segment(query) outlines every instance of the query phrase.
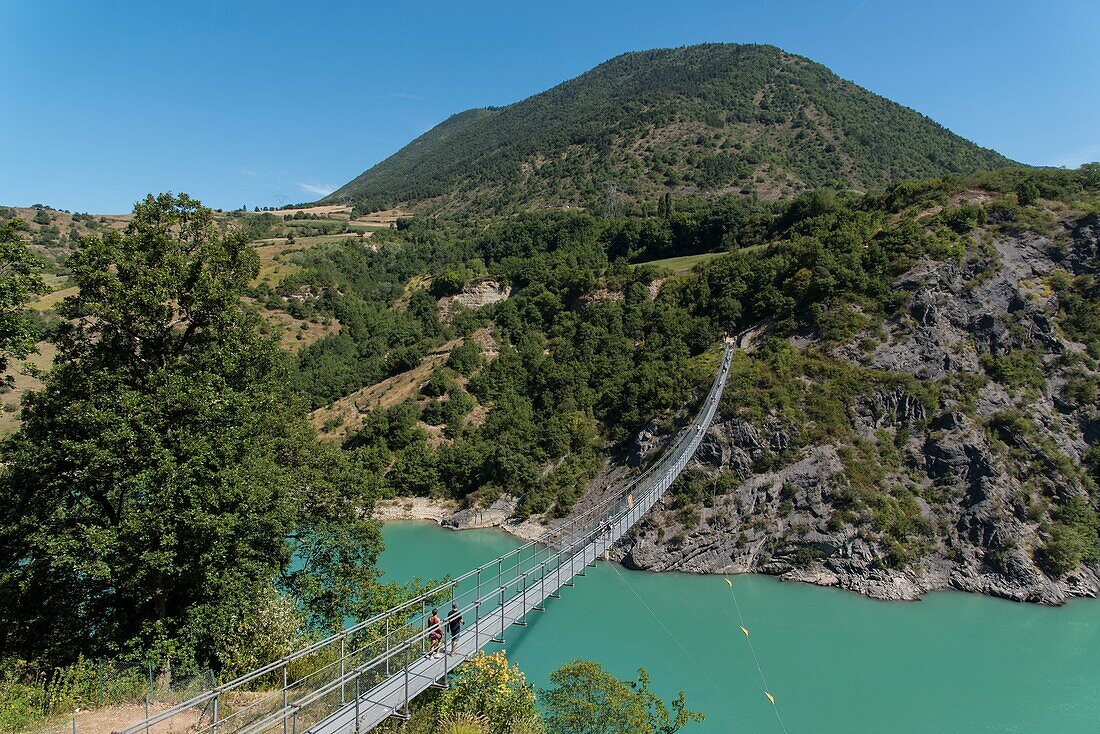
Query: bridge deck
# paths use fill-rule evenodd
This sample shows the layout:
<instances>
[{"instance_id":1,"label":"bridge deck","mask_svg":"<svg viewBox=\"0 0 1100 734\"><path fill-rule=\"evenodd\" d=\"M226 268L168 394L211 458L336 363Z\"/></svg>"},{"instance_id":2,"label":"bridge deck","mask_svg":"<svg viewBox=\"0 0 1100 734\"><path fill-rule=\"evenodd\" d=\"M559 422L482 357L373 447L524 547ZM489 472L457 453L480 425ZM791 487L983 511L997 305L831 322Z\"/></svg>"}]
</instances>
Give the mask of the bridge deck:
<instances>
[{"instance_id":1,"label":"bridge deck","mask_svg":"<svg viewBox=\"0 0 1100 734\"><path fill-rule=\"evenodd\" d=\"M541 611L543 603L573 578L574 573L568 573L571 565L578 571L597 560L611 544L602 541L587 545L562 565L560 575L553 571L541 578L532 580L526 591L506 600L503 609L499 605L464 628L455 647L455 654L450 654L450 644L443 645L443 658L421 657L371 690L361 694L358 705L360 730L369 730L393 715L401 715L405 708L405 703L444 679L446 675L483 648L495 642L501 642L506 629L520 622L532 611ZM356 706L353 702L308 730L317 734L345 734L354 730Z\"/></svg>"},{"instance_id":2,"label":"bridge deck","mask_svg":"<svg viewBox=\"0 0 1100 734\"><path fill-rule=\"evenodd\" d=\"M474 622L466 624L458 640L455 655L449 653L449 643L443 646L444 656L440 658L422 656L326 718L309 728L310 734L341 734L372 729L390 716L402 716L407 710L408 702L429 688L442 682L450 672L484 647L494 642L502 642L507 628L523 621L531 611L542 609L542 604L588 565L594 563L640 519L656 503L682 470L695 451L718 408L732 354L728 345L720 369L703 409L687 436L660 462L663 469L635 488L631 495L619 501L625 506L587 537L587 542L575 553L564 558L559 557L552 566L543 565L537 578L533 578L501 604L483 614L476 610ZM566 549L577 541L573 536L559 543Z\"/></svg>"}]
</instances>

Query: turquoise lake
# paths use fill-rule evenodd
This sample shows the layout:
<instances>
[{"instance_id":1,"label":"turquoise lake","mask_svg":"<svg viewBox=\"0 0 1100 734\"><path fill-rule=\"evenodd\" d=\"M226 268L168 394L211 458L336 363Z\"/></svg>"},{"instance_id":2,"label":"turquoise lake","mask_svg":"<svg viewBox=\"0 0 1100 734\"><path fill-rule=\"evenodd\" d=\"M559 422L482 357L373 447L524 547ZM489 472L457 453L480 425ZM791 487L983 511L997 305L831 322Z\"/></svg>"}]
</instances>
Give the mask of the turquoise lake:
<instances>
[{"instance_id":1,"label":"turquoise lake","mask_svg":"<svg viewBox=\"0 0 1100 734\"><path fill-rule=\"evenodd\" d=\"M1020 604L969 594L941 591L915 603L887 603L836 590L783 582L763 576L732 576L736 599L787 731L819 734L1025 732L1100 733L1100 601L1078 600L1058 609ZM708 719L684 732L783 732L763 692L757 669L739 625L733 596L722 577L634 572L602 562L557 599L548 600L547 613L530 615L528 627L508 630L506 650L536 687L547 686L549 672L575 658L597 660L617 676L629 677L641 666L650 671L653 688L667 700L684 689L690 707L703 711ZM383 529L387 547L380 560L386 580L398 582L461 573L521 544L517 539L494 530L453 532L429 523L391 523Z\"/></svg>"}]
</instances>

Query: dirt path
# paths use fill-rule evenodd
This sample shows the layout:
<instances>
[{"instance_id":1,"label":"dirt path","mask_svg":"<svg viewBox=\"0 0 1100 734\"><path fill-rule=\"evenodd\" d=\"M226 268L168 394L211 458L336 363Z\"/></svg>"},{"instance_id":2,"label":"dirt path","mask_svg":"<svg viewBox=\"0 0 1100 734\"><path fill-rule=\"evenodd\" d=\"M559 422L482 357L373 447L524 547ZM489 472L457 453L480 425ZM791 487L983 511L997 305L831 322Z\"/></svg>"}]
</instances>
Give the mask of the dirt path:
<instances>
[{"instance_id":1,"label":"dirt path","mask_svg":"<svg viewBox=\"0 0 1100 734\"><path fill-rule=\"evenodd\" d=\"M76 734L112 734L145 719L145 707L143 703L128 703L105 706L75 713ZM150 734L165 734L182 733L196 726L200 720L200 711L189 710L181 713L169 721L150 727ZM67 717L36 730L34 734L73 734L73 717ZM150 706L150 716L172 706L167 703L157 703Z\"/></svg>"}]
</instances>

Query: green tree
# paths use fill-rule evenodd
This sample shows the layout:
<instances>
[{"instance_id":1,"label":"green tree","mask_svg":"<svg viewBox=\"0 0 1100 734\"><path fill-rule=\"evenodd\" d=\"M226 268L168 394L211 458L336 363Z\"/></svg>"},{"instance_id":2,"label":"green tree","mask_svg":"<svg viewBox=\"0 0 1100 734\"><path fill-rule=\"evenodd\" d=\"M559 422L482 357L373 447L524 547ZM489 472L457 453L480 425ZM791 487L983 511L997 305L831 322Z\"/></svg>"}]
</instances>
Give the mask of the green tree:
<instances>
[{"instance_id":1,"label":"green tree","mask_svg":"<svg viewBox=\"0 0 1100 734\"><path fill-rule=\"evenodd\" d=\"M476 340L468 338L459 345L453 349L448 357L446 365L462 375L469 376L479 366L481 359L481 348Z\"/></svg>"},{"instance_id":2,"label":"green tree","mask_svg":"<svg viewBox=\"0 0 1100 734\"><path fill-rule=\"evenodd\" d=\"M31 254L18 234L20 220L11 220L0 225L0 373L7 371L11 359L20 359L33 351L37 340L37 332L32 321L28 318L27 305L35 296L46 291L40 274L41 262ZM5 381L10 383L10 376Z\"/></svg>"},{"instance_id":3,"label":"green tree","mask_svg":"<svg viewBox=\"0 0 1100 734\"><path fill-rule=\"evenodd\" d=\"M441 272L433 277L431 285L431 293L437 297L452 295L461 291L465 281L461 273L455 270L449 269Z\"/></svg>"},{"instance_id":4,"label":"green tree","mask_svg":"<svg viewBox=\"0 0 1100 734\"><path fill-rule=\"evenodd\" d=\"M1100 188L1100 162L1090 162L1082 165L1079 169L1083 185L1089 189L1095 189Z\"/></svg>"},{"instance_id":5,"label":"green tree","mask_svg":"<svg viewBox=\"0 0 1100 734\"><path fill-rule=\"evenodd\" d=\"M78 292L58 308L66 321L55 339L59 353L41 391L26 399L21 431L3 446L0 507L0 653L60 663L85 655L148 654L179 664L208 665L230 672L255 662L239 651L269 647L272 583L278 580L296 601L300 623L331 627L366 602L381 537L368 516L374 489L350 456L319 444L288 384L286 362L272 340L260 336L258 318L242 309L241 296L258 269L258 258L239 233L219 230L210 211L186 196L161 195L138 204L128 229L90 240L68 260ZM291 571L295 555L303 568Z\"/></svg>"},{"instance_id":6,"label":"green tree","mask_svg":"<svg viewBox=\"0 0 1100 734\"><path fill-rule=\"evenodd\" d=\"M1040 193L1038 187L1031 179L1020 182L1016 187L1016 191L1018 203L1024 206L1028 206L1036 202L1039 198Z\"/></svg>"},{"instance_id":7,"label":"green tree","mask_svg":"<svg viewBox=\"0 0 1100 734\"><path fill-rule=\"evenodd\" d=\"M649 689L649 677L645 669L638 669L638 681L625 681L612 676L599 663L576 660L551 673L552 688L539 691L544 708L546 728L552 734L638 734L642 733L673 734L691 722L703 721L703 714L687 709L683 692L671 703L671 709Z\"/></svg>"}]
</instances>

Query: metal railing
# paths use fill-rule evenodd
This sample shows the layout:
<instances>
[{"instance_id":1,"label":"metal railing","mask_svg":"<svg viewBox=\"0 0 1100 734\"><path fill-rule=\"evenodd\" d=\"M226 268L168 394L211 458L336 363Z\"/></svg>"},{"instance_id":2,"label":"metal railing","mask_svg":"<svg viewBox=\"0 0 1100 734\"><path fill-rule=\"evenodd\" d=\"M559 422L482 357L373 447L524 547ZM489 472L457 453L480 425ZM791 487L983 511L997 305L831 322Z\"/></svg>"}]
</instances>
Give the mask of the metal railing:
<instances>
[{"instance_id":1,"label":"metal railing","mask_svg":"<svg viewBox=\"0 0 1100 734\"><path fill-rule=\"evenodd\" d=\"M423 662L432 645L433 626L428 623L433 608L444 608L442 630L451 603L465 619L466 646L476 650L492 641L503 642L507 627L522 624L529 611L543 611L542 601L567 586L645 514L675 480L697 448L718 407L732 357L732 347L728 342L719 368L700 414L679 434L669 450L625 488L512 551L383 612L124 729L121 734L183 729L208 734L254 734L282 730L283 734L297 734L302 730L335 731L351 727L339 723L341 714L359 730L360 720L367 718L367 728L390 715L408 717L410 700L435 682L457 664L443 638L443 663L435 667ZM363 707L378 709L365 718Z\"/></svg>"}]
</instances>

